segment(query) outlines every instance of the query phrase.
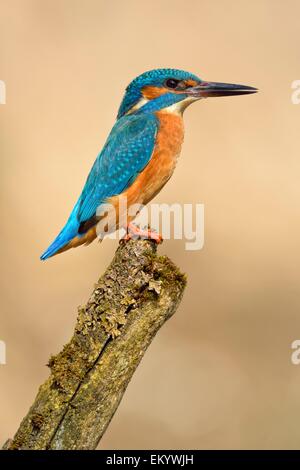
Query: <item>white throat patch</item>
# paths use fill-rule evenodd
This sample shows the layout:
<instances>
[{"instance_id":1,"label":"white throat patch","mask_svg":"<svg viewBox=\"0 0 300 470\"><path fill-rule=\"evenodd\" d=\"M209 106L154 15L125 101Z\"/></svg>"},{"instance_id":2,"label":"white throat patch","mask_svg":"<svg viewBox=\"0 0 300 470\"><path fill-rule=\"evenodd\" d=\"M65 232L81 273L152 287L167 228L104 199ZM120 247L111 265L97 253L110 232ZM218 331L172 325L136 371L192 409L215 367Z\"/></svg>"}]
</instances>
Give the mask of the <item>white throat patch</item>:
<instances>
[{"instance_id":1,"label":"white throat patch","mask_svg":"<svg viewBox=\"0 0 300 470\"><path fill-rule=\"evenodd\" d=\"M199 98L193 97L191 96L186 98L179 102L173 104L165 108L162 108L160 111L168 112L173 114L182 115L183 111L192 103L195 101L199 100ZM126 114L127 115L131 114L139 109L151 100L145 99L147 98L142 97Z\"/></svg>"},{"instance_id":2,"label":"white throat patch","mask_svg":"<svg viewBox=\"0 0 300 470\"><path fill-rule=\"evenodd\" d=\"M163 111L170 113L176 114L180 114L181 115L186 108L192 103L195 101L196 101L200 98L190 97L188 97L183 100L172 105L163 109Z\"/></svg>"}]
</instances>

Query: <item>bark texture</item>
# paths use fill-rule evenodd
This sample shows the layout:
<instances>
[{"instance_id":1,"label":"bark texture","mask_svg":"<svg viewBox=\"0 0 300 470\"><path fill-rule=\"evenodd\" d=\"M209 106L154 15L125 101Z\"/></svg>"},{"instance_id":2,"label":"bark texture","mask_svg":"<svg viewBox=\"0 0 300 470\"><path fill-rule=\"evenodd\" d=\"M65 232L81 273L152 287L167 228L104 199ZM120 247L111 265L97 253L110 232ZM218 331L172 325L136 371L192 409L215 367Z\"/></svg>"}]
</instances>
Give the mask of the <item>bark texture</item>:
<instances>
[{"instance_id":1,"label":"bark texture","mask_svg":"<svg viewBox=\"0 0 300 470\"><path fill-rule=\"evenodd\" d=\"M33 404L12 440L6 442L4 449L33 449L37 450L56 449L95 449L111 420L120 402L130 380L150 343L161 326L176 310L181 299L187 279L168 258L156 255L157 245L151 240L131 240L125 243L121 242L109 267L97 283L89 300L85 306L79 308L77 321L73 336L60 353L50 358L48 365L51 370L50 376L40 388Z\"/></svg>"}]
</instances>

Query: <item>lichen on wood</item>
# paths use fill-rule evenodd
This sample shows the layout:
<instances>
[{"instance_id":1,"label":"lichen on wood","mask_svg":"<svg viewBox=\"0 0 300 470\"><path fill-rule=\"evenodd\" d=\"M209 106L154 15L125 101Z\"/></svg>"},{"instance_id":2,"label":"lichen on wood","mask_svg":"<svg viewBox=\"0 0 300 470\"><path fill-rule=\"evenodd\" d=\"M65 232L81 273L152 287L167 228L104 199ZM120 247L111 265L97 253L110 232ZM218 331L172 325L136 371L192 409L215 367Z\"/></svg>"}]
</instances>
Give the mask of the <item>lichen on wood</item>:
<instances>
[{"instance_id":1,"label":"lichen on wood","mask_svg":"<svg viewBox=\"0 0 300 470\"><path fill-rule=\"evenodd\" d=\"M109 267L96 284L93 292L86 305L79 308L73 337L56 356L50 357L48 364L51 372L49 378L41 386L32 406L22 422L14 437L5 444L5 449L32 449L36 450L57 449L95 449L113 416L132 376L154 336L165 321L175 312L180 301L186 284L186 278L167 257L156 255L157 245L152 240L131 240L127 242L121 242Z\"/></svg>"}]
</instances>

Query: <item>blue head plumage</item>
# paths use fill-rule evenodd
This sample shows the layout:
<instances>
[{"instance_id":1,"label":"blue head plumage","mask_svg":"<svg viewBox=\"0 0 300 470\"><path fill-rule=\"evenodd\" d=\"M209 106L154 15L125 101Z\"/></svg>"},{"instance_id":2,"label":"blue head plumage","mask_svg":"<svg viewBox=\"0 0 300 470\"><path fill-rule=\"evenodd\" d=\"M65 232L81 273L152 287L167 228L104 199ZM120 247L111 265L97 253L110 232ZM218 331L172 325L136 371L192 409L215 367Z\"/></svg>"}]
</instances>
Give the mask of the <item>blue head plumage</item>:
<instances>
[{"instance_id":1,"label":"blue head plumage","mask_svg":"<svg viewBox=\"0 0 300 470\"><path fill-rule=\"evenodd\" d=\"M159 101L160 104L164 100L170 105L184 99L184 92L180 98L177 93L177 97L172 91L172 83L177 83L185 81L191 81L191 86L202 81L200 78L188 72L176 69L166 68L163 69L157 69L145 72L134 79L126 89L124 97L120 106L117 118L120 118L131 110L143 97L142 90L146 87L153 87L170 89L170 93ZM169 83L171 87L167 87ZM151 107L154 107L153 103Z\"/></svg>"}]
</instances>

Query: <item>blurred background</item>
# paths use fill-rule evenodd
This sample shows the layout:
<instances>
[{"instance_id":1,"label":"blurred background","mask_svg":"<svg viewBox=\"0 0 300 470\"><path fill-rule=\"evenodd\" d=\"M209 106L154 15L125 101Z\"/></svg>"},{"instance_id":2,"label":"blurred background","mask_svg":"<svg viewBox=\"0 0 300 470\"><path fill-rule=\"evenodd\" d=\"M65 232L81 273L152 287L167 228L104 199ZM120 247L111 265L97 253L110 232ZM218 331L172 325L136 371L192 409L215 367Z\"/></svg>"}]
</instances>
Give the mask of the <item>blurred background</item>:
<instances>
[{"instance_id":1,"label":"blurred background","mask_svg":"<svg viewBox=\"0 0 300 470\"><path fill-rule=\"evenodd\" d=\"M200 252L185 251L185 240L165 241L158 251L171 257L188 276L188 284L182 304L174 317L162 328L139 367L101 444L101 449L206 449L299 448L300 384L300 367L291 363L291 341L300 338L300 183L299 133L300 107L291 103L291 83L299 78L299 0L224 0L206 1L155 0L151 2L84 0L1 0L0 19L0 79L6 82L7 104L0 106L1 198L1 305L0 338L7 344L7 364L0 366L0 444L13 435L36 395L38 387L48 374L46 364L50 354L57 353L72 334L78 306L87 300L95 282L110 262L117 245L113 240L70 251L43 263L38 258L64 224L80 192L92 164L113 124L125 87L137 75L151 68L170 67L186 69L208 80L238 83L255 86L262 90L256 95L205 100L190 107L185 114L185 142L175 175L153 202L205 203L205 246Z\"/></svg>"}]
</instances>

